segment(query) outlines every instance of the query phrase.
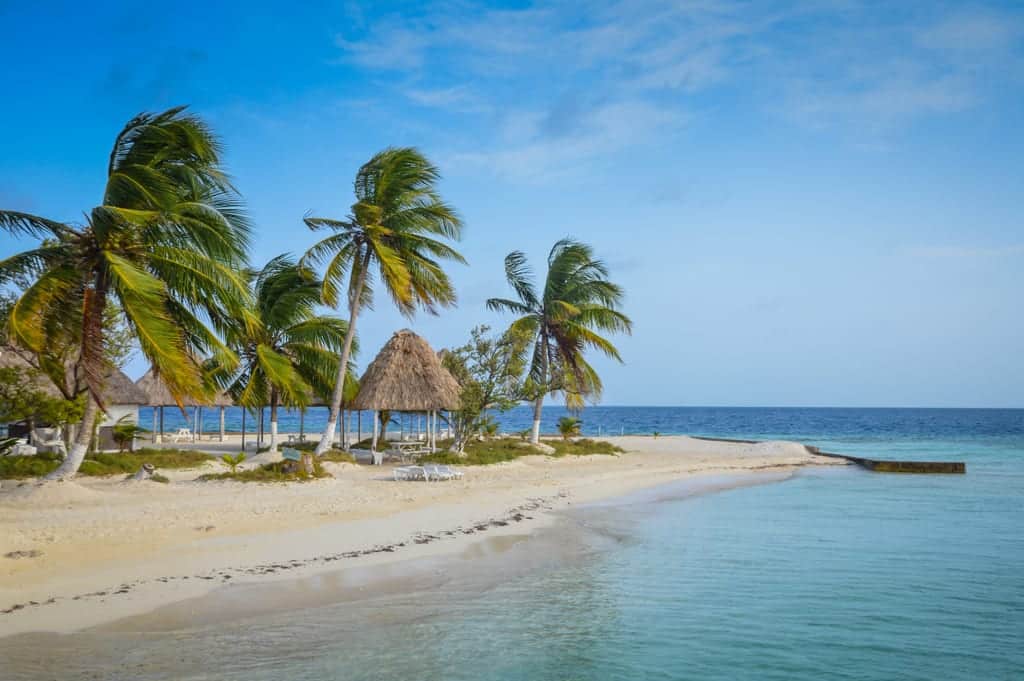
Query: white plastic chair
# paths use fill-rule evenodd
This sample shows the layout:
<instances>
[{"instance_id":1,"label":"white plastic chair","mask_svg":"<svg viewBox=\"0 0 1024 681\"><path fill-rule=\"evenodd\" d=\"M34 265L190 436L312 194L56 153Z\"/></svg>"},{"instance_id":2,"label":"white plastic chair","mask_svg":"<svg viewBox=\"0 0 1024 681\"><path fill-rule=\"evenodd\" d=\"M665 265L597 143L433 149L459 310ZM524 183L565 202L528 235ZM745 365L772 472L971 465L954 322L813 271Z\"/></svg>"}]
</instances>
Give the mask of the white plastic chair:
<instances>
[{"instance_id":1,"label":"white plastic chair","mask_svg":"<svg viewBox=\"0 0 1024 681\"><path fill-rule=\"evenodd\" d=\"M177 430L171 437L174 443L179 443L183 439L188 440L192 438L192 433L190 429L182 427Z\"/></svg>"}]
</instances>

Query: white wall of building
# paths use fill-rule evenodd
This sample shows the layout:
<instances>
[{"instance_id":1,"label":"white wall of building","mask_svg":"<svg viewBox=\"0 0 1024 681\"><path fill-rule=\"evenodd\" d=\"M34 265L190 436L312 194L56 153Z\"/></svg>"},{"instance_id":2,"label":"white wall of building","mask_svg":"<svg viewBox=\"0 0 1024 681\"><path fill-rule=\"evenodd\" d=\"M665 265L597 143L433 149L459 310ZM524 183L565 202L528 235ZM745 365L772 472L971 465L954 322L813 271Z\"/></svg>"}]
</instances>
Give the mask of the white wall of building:
<instances>
[{"instance_id":1,"label":"white wall of building","mask_svg":"<svg viewBox=\"0 0 1024 681\"><path fill-rule=\"evenodd\" d=\"M101 422L100 427L114 426L122 418L127 416L126 422L138 423L138 405L126 405L106 404L107 410L105 416Z\"/></svg>"}]
</instances>

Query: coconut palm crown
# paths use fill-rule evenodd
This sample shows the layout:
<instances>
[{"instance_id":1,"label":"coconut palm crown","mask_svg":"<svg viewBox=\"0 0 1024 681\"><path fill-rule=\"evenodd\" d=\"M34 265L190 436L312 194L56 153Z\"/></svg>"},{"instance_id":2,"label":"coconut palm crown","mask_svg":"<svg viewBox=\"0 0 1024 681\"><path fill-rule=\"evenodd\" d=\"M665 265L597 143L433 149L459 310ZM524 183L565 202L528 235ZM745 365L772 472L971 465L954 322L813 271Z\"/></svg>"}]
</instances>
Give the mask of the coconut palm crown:
<instances>
[{"instance_id":1,"label":"coconut palm crown","mask_svg":"<svg viewBox=\"0 0 1024 681\"><path fill-rule=\"evenodd\" d=\"M330 447L338 417L344 385L343 367L347 366L358 316L362 308L372 308L375 285L380 284L403 315L410 317L419 309L436 314L439 307L454 306L456 299L454 288L440 261L449 260L464 263L462 256L445 242L460 239L462 222L455 209L443 201L435 186L441 177L437 168L415 148L388 148L378 153L358 170L354 185L356 201L348 218L341 220L307 216L304 221L312 230L329 229L334 233L314 245L299 262L304 267L326 262L322 288L324 303L337 306L344 292L349 314L348 333L342 351L327 424L316 451L321 453Z\"/></svg>"},{"instance_id":2,"label":"coconut palm crown","mask_svg":"<svg viewBox=\"0 0 1024 681\"><path fill-rule=\"evenodd\" d=\"M116 138L107 166L107 181L100 204L87 213L83 224L67 223L21 212L0 210L0 228L14 235L40 238L39 246L0 261L0 282L31 280L11 310L6 331L10 341L35 354L54 380L65 371L64 358L52 356L51 348L75 346L74 369L88 395L85 412L69 456L50 477L72 477L84 456L102 405L103 382L106 372L104 313L111 304L121 311L142 352L175 397L207 395L210 388L195 357L212 354L229 363L233 355L213 331L228 317L242 315L248 293L238 270L245 266L250 229L238 196L221 165L221 144L203 122L180 107L156 114L143 113L130 120Z\"/></svg>"},{"instance_id":3,"label":"coconut palm crown","mask_svg":"<svg viewBox=\"0 0 1024 681\"><path fill-rule=\"evenodd\" d=\"M511 252L505 259L506 277L518 300L493 298L487 301L488 308L496 311L507 311L520 316L510 326L511 331L527 334L534 338L528 381L534 394L534 418L531 441L538 443L542 406L545 395L563 393L568 406L579 408L585 399L598 399L602 390L601 378L585 358L587 349L594 349L615 360L622 361L616 346L597 332L631 333L632 321L619 310L624 295L621 288L610 281L607 266L594 257L591 247L567 237L555 243L548 257L548 270L543 291L538 292L532 281L532 274L524 254L518 251Z\"/></svg>"},{"instance_id":4,"label":"coconut palm crown","mask_svg":"<svg viewBox=\"0 0 1024 681\"><path fill-rule=\"evenodd\" d=\"M299 268L292 257L281 255L269 261L261 271L248 273L252 288L251 320L237 320L227 325L224 338L239 357L238 371L231 371L231 367L211 367L214 374L224 376L221 382L237 404L253 410L270 405L271 437L270 448L276 451L278 406L305 408L314 400L325 399L331 393L348 324L335 316L316 315L316 306L320 303L322 283L311 271ZM357 382L350 366L347 376L346 395L349 400L354 397ZM353 342L353 355L357 350L357 342Z\"/></svg>"}]
</instances>

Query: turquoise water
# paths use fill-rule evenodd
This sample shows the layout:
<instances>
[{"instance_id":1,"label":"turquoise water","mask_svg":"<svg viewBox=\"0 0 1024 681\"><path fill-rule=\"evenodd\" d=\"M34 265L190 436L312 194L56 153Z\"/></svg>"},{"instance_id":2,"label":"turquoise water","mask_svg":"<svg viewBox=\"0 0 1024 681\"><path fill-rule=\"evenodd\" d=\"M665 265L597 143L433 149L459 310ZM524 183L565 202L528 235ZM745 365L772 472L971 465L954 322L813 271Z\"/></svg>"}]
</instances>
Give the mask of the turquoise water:
<instances>
[{"instance_id":1,"label":"turquoise water","mask_svg":"<svg viewBox=\"0 0 1024 681\"><path fill-rule=\"evenodd\" d=\"M12 661L13 679L73 678L210 680L417 679L515 680L736 679L964 680L1024 678L1024 446L1020 412L962 414L889 416L859 415L876 423L877 437L859 427L793 430L828 449L881 456L967 460L967 476L882 475L850 467L803 470L788 480L700 495L669 486L655 496L574 511L561 530L586 539L585 550L526 569L501 573L500 562L481 563L482 576L470 586L460 578L436 587L190 629L144 633L94 633L0 643L0 657ZM521 543L514 551L543 555L553 547L541 539ZM922 422L937 419L940 436L920 431ZM760 435L784 435L761 425Z\"/></svg>"}]
</instances>

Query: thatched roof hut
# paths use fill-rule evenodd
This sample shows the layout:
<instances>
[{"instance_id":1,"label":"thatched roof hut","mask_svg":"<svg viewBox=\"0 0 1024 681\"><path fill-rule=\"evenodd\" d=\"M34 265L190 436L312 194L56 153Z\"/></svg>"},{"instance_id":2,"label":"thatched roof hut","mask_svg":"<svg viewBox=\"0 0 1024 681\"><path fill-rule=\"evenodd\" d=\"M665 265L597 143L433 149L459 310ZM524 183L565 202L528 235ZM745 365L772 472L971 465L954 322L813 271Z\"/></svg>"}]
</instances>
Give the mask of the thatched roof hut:
<instances>
[{"instance_id":1,"label":"thatched roof hut","mask_svg":"<svg viewBox=\"0 0 1024 681\"><path fill-rule=\"evenodd\" d=\"M178 406L178 402L174 398L162 380L157 377L151 367L135 384L145 394L146 398L141 404L157 407L162 406ZM182 406L187 407L225 407L234 405L232 400L225 392L220 392L213 400L199 401L188 397L183 399Z\"/></svg>"},{"instance_id":2,"label":"thatched roof hut","mask_svg":"<svg viewBox=\"0 0 1024 681\"><path fill-rule=\"evenodd\" d=\"M395 333L371 363L361 379L359 392L353 402L353 408L360 410L427 411L459 409L460 385L442 365L438 356L424 339L407 329Z\"/></svg>"},{"instance_id":3,"label":"thatched roof hut","mask_svg":"<svg viewBox=\"0 0 1024 681\"><path fill-rule=\"evenodd\" d=\"M106 377L102 398L105 403L121 405L147 405L147 397L145 392L139 389L128 376L118 369L114 368ZM0 367L11 367L32 372L38 389L44 392L53 398L60 399L63 395L48 377L34 368L18 351L9 347L0 347Z\"/></svg>"}]
</instances>

